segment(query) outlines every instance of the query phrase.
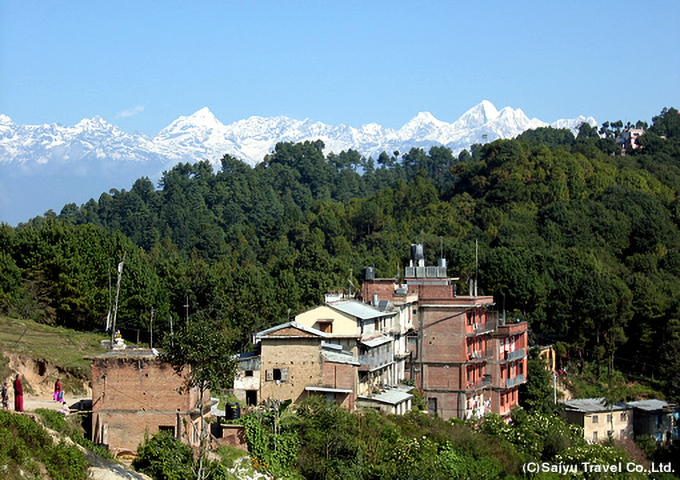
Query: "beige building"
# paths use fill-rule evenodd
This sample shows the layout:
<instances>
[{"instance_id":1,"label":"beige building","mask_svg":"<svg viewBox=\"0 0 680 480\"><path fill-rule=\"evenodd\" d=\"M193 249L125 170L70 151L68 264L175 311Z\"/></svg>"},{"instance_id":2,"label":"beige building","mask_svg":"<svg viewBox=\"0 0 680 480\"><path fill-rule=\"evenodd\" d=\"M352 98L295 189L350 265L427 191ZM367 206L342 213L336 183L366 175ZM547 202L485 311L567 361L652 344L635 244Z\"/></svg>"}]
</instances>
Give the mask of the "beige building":
<instances>
[{"instance_id":1,"label":"beige building","mask_svg":"<svg viewBox=\"0 0 680 480\"><path fill-rule=\"evenodd\" d=\"M646 132L642 129L630 128L623 131L620 136L616 138L616 143L621 147L623 152L629 151L638 148L637 141L638 138Z\"/></svg>"},{"instance_id":2,"label":"beige building","mask_svg":"<svg viewBox=\"0 0 680 480\"><path fill-rule=\"evenodd\" d=\"M321 394L348 408L354 408L354 393L357 388L357 368L359 363L354 354L346 350L326 333L314 328L294 322L288 322L258 333L257 338L261 344L260 367L260 401L269 399L290 400L297 403L311 394ZM348 339L345 335L339 339Z\"/></svg>"},{"instance_id":3,"label":"beige building","mask_svg":"<svg viewBox=\"0 0 680 480\"><path fill-rule=\"evenodd\" d=\"M390 308L386 304L380 309L359 301L343 299L310 309L297 315L294 322L288 322L258 333L256 339L260 345L259 368L259 401L270 399L299 401L310 395L321 395L351 409L357 406L379 409L388 413L403 413L411 409L412 394L397 385L404 377L404 364L407 356L406 333L408 318L400 308ZM234 391L246 389L245 365L253 361L243 358Z\"/></svg>"},{"instance_id":4,"label":"beige building","mask_svg":"<svg viewBox=\"0 0 680 480\"><path fill-rule=\"evenodd\" d=\"M576 399L563 402L564 408L563 415L568 422L582 427L585 440L595 442L602 442L611 438L617 440L633 438L633 407L622 403L618 403L611 405L606 402L604 398L590 398L588 399Z\"/></svg>"},{"instance_id":5,"label":"beige building","mask_svg":"<svg viewBox=\"0 0 680 480\"><path fill-rule=\"evenodd\" d=\"M355 300L340 300L316 307L297 315L295 319L297 323L315 328L326 333L332 342L340 345L360 360L358 396L370 396L388 387L397 386L405 377L405 363L408 356L406 333L413 327L406 309L395 307L387 302L383 303L382 308Z\"/></svg>"}]
</instances>

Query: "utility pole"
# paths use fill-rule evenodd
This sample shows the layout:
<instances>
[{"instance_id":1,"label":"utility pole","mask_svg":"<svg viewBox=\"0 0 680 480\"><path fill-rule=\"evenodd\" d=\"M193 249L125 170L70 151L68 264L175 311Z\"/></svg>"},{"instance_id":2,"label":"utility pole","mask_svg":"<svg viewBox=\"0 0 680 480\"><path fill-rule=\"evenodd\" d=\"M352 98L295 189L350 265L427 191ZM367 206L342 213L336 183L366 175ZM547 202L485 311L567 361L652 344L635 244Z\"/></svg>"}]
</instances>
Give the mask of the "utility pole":
<instances>
[{"instance_id":1,"label":"utility pole","mask_svg":"<svg viewBox=\"0 0 680 480\"><path fill-rule=\"evenodd\" d=\"M170 332L171 344L174 348L174 344L173 327L173 322L172 315L170 315L169 318L170 328Z\"/></svg>"},{"instance_id":2,"label":"utility pole","mask_svg":"<svg viewBox=\"0 0 680 480\"><path fill-rule=\"evenodd\" d=\"M153 321L154 313L154 309L152 306L151 310L150 321L150 347L152 350L153 346Z\"/></svg>"},{"instance_id":3,"label":"utility pole","mask_svg":"<svg viewBox=\"0 0 680 480\"><path fill-rule=\"evenodd\" d=\"M478 291L478 268L479 262L478 245L478 241L476 238L475 243L476 261L475 272L474 289L473 296L477 297Z\"/></svg>"}]
</instances>

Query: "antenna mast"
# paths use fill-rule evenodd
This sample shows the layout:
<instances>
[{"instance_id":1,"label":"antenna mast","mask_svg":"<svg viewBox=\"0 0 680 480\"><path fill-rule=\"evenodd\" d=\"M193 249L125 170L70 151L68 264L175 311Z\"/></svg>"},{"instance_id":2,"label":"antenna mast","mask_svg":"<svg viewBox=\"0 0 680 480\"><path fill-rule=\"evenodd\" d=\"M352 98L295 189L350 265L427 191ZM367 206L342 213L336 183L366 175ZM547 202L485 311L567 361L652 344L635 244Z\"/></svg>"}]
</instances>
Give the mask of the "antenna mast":
<instances>
[{"instance_id":1,"label":"antenna mast","mask_svg":"<svg viewBox=\"0 0 680 480\"><path fill-rule=\"evenodd\" d=\"M111 345L113 345L115 341L116 331L116 324L118 308L120 288L121 281L124 264L126 253L124 253L122 261L118 265L117 269L118 273L115 300L113 314L113 318L111 334Z\"/></svg>"},{"instance_id":2,"label":"antenna mast","mask_svg":"<svg viewBox=\"0 0 680 480\"><path fill-rule=\"evenodd\" d=\"M478 245L478 241L476 238L475 242L476 252L476 262L475 271L474 292L475 298L478 294L478 286L477 288L478 282L478 270L479 262Z\"/></svg>"}]
</instances>

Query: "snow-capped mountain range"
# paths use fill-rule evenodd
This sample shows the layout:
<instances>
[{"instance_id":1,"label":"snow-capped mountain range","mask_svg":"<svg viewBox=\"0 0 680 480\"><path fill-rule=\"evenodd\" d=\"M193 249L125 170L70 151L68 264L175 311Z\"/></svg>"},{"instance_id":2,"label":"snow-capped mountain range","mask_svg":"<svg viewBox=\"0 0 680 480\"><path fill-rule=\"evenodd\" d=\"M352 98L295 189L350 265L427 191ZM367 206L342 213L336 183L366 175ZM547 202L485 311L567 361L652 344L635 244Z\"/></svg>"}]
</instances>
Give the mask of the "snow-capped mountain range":
<instances>
[{"instance_id":1,"label":"snow-capped mountain range","mask_svg":"<svg viewBox=\"0 0 680 480\"><path fill-rule=\"evenodd\" d=\"M286 117L251 117L225 126L205 107L192 115L180 117L153 137L136 133L130 134L98 117L84 119L73 127L56 124L36 125L16 125L8 116L0 114L0 222L15 224L54 208L57 214L66 203L81 204L114 188L129 188L136 179L146 176L155 181L176 163L206 160L218 166L223 154L230 154L253 166L274 150L277 142L296 142L321 139L326 147L326 153L354 149L364 156L376 158L382 152L407 152L413 147L447 146L457 153L475 143L485 143L501 138L512 138L526 130L550 125L540 120L528 118L521 109L506 107L498 111L490 101L483 101L452 123L439 120L427 112L421 112L398 130L372 123L356 127L343 125L333 126L307 119L302 121ZM596 126L594 118L581 116L575 119L556 121L551 126L575 130L584 121Z\"/></svg>"},{"instance_id":2,"label":"snow-capped mountain range","mask_svg":"<svg viewBox=\"0 0 680 480\"><path fill-rule=\"evenodd\" d=\"M286 117L252 117L227 125L222 124L206 107L191 115L180 117L153 137L126 133L99 117L83 120L74 126L48 125L16 125L6 115L0 115L0 162L27 164L43 164L55 162L65 164L82 161L160 162L165 165L181 161L208 160L217 164L224 154L228 153L252 165L259 163L280 142L295 142L320 139L325 143L327 153L353 149L365 156L377 157L381 152L407 151L412 147L448 146L456 153L474 143L485 143L500 138L513 138L525 130L550 125L540 120L528 118L521 109L506 107L498 111L490 101L482 101L453 123L442 122L426 111L419 113L399 130L389 129L374 123L355 127L343 125L333 126L309 120L300 121ZM592 117L579 117L571 120L559 120L552 125L575 130L582 122L596 123Z\"/></svg>"}]
</instances>

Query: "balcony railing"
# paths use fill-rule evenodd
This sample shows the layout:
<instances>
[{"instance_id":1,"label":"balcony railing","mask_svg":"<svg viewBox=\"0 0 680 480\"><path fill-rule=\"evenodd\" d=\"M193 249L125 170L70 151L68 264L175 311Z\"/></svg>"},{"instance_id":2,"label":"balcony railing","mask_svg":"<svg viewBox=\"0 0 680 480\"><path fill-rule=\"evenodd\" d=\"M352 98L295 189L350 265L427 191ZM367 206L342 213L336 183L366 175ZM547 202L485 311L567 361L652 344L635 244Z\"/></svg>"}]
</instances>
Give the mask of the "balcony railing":
<instances>
[{"instance_id":1,"label":"balcony railing","mask_svg":"<svg viewBox=\"0 0 680 480\"><path fill-rule=\"evenodd\" d=\"M525 350L526 349L522 348L511 352L505 352L505 360L510 361L512 361L520 359L524 357L525 355Z\"/></svg>"},{"instance_id":2,"label":"balcony railing","mask_svg":"<svg viewBox=\"0 0 680 480\"><path fill-rule=\"evenodd\" d=\"M490 360L492 356L491 351L492 350L489 350L485 351L474 351L468 354L468 362L485 361L486 361Z\"/></svg>"},{"instance_id":3,"label":"balcony railing","mask_svg":"<svg viewBox=\"0 0 680 480\"><path fill-rule=\"evenodd\" d=\"M494 321L488 321L484 323L475 324L473 330L475 335L483 333L490 332L494 331L496 327L496 322ZM472 333L467 334L472 336Z\"/></svg>"},{"instance_id":4,"label":"balcony railing","mask_svg":"<svg viewBox=\"0 0 680 480\"><path fill-rule=\"evenodd\" d=\"M484 389L492 385L492 379L491 375L486 374L480 379L475 382L467 382L467 391L475 391L479 390Z\"/></svg>"},{"instance_id":5,"label":"balcony railing","mask_svg":"<svg viewBox=\"0 0 680 480\"><path fill-rule=\"evenodd\" d=\"M524 374L521 374L506 380L506 387L509 388L519 385L525 382L525 379Z\"/></svg>"}]
</instances>

